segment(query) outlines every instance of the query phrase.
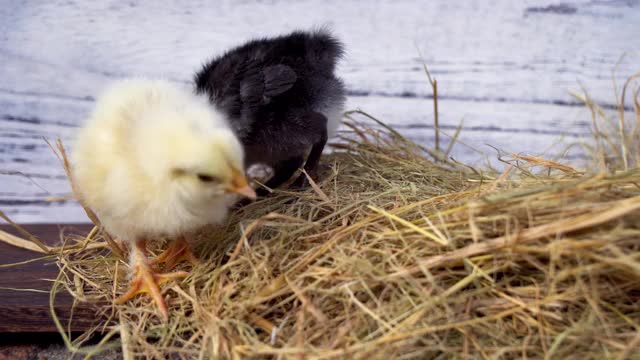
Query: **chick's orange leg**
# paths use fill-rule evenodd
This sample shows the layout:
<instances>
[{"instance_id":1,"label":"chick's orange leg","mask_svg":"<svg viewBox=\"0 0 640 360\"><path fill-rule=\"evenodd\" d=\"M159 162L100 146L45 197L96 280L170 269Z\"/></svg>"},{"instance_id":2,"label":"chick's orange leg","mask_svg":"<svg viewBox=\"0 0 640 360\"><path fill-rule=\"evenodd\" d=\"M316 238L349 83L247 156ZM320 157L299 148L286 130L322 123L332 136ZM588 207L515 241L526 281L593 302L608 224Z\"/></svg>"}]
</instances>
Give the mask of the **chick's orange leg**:
<instances>
[{"instance_id":1,"label":"chick's orange leg","mask_svg":"<svg viewBox=\"0 0 640 360\"><path fill-rule=\"evenodd\" d=\"M147 260L145 242L142 240L136 242L135 247L132 251L132 259L134 262L134 276L130 282L129 288L127 292L114 301L115 304L123 304L139 294L146 293L150 295L157 305L163 317L168 320L168 310L160 290L160 285L168 281L188 276L188 273L183 271L163 274L155 273L151 268Z\"/></svg>"},{"instance_id":2,"label":"chick's orange leg","mask_svg":"<svg viewBox=\"0 0 640 360\"><path fill-rule=\"evenodd\" d=\"M164 264L164 269L167 271L172 270L178 264L184 261L188 262L194 266L198 264L199 262L191 250L190 246L183 236L180 236L170 244L168 248L150 263L155 266L160 264Z\"/></svg>"}]
</instances>

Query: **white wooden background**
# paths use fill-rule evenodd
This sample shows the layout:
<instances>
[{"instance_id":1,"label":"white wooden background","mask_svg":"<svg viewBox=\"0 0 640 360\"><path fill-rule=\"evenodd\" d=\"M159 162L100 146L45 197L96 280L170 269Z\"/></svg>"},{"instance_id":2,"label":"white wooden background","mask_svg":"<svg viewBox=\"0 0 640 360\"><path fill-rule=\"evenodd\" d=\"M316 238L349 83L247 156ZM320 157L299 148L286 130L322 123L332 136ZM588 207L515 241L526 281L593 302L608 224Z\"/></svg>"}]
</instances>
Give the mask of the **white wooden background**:
<instances>
[{"instance_id":1,"label":"white wooden background","mask_svg":"<svg viewBox=\"0 0 640 360\"><path fill-rule=\"evenodd\" d=\"M589 130L590 117L568 94L568 89L579 89L580 83L603 105L614 106L612 71L616 67L618 81L639 70L640 8L639 0L521 1L380 0L220 1L132 1L96 1L36 0L23 2L7 1L0 8L0 209L19 222L66 222L86 220L74 203L44 204L42 198L69 193L63 171L42 139L60 137L69 143L77 125L86 117L103 85L115 78L138 75L160 76L186 83L204 60L250 38L279 34L326 24L346 43L348 56L338 70L349 88L349 107L362 109L390 123L409 136L429 146L433 145L431 94L416 48L420 50L439 83L441 126L451 133L464 117L465 126L460 140L491 155L490 144L509 151L538 154L558 151L566 143L580 140ZM469 163L478 163L483 157L461 144L455 148L454 156ZM561 137L564 143L549 148Z\"/></svg>"}]
</instances>

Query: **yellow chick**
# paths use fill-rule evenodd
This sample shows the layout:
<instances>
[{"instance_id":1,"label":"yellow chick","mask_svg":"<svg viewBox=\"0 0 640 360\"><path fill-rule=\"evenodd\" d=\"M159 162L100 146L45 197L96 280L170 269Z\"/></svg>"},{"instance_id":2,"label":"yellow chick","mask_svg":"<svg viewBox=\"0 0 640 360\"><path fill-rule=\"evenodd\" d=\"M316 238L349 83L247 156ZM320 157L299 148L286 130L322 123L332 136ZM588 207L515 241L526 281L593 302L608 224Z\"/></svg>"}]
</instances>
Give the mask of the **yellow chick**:
<instances>
[{"instance_id":1,"label":"yellow chick","mask_svg":"<svg viewBox=\"0 0 640 360\"><path fill-rule=\"evenodd\" d=\"M130 265L134 273L128 292L115 301L122 303L142 292L148 292L157 304L164 318L168 318L168 312L158 285L170 279L187 276L185 272L158 274L151 267L156 263L165 262L165 269L170 269L181 260L194 260L185 237L203 226L223 222L230 206L242 196L255 199L255 192L248 184L244 174L243 148L230 127L225 116L210 106L206 98L162 80L131 79L115 82L98 100L94 111L78 134L71 156L73 180L83 204L95 212L107 232L127 243L130 248ZM146 244L162 236L175 239L168 249L153 262L147 259Z\"/></svg>"}]
</instances>

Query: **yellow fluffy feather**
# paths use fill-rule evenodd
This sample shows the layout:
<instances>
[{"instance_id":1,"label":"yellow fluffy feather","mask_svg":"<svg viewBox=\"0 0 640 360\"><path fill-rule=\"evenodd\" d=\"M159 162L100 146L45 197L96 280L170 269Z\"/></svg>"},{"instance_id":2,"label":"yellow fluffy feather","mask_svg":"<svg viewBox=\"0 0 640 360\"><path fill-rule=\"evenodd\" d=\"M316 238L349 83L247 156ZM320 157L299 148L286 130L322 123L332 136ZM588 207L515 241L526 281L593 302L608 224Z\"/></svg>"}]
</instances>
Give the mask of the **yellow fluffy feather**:
<instances>
[{"instance_id":1,"label":"yellow fluffy feather","mask_svg":"<svg viewBox=\"0 0 640 360\"><path fill-rule=\"evenodd\" d=\"M205 225L223 222L230 206L239 198L238 194L254 198L255 194L244 177L243 149L223 115L208 104L207 99L163 80L130 79L117 82L109 87L98 100L94 111L78 134L71 158L74 180L84 204L94 211L105 228L109 233L132 245L132 266L142 259L142 267L148 266L144 252L144 243L162 236L181 237Z\"/></svg>"}]
</instances>

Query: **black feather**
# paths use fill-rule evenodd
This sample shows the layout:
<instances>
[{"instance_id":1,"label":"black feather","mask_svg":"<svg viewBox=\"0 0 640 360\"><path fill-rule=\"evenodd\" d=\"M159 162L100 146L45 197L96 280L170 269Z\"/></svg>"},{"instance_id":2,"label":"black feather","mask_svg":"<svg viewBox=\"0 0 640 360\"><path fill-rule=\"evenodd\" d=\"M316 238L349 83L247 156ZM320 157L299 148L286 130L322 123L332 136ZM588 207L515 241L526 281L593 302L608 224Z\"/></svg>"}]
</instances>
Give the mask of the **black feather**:
<instances>
[{"instance_id":1,"label":"black feather","mask_svg":"<svg viewBox=\"0 0 640 360\"><path fill-rule=\"evenodd\" d=\"M311 171L316 166L327 138L327 116L332 116L327 110L344 107L345 91L343 83L335 75L336 64L343 54L343 45L325 30L309 32L298 31L284 36L254 40L233 49L205 64L195 77L196 91L207 94L212 104L222 110L230 119L233 127L245 148L247 166L260 162L271 165L276 173L274 177L279 182L286 181L301 164L308 151L313 158L307 159L305 167ZM280 185L273 182L269 186Z\"/></svg>"},{"instance_id":2,"label":"black feather","mask_svg":"<svg viewBox=\"0 0 640 360\"><path fill-rule=\"evenodd\" d=\"M279 95L290 89L295 83L297 79L297 75L293 69L287 65L279 64L280 65L269 66L263 70L264 80L264 90L265 96L271 97Z\"/></svg>"}]
</instances>

